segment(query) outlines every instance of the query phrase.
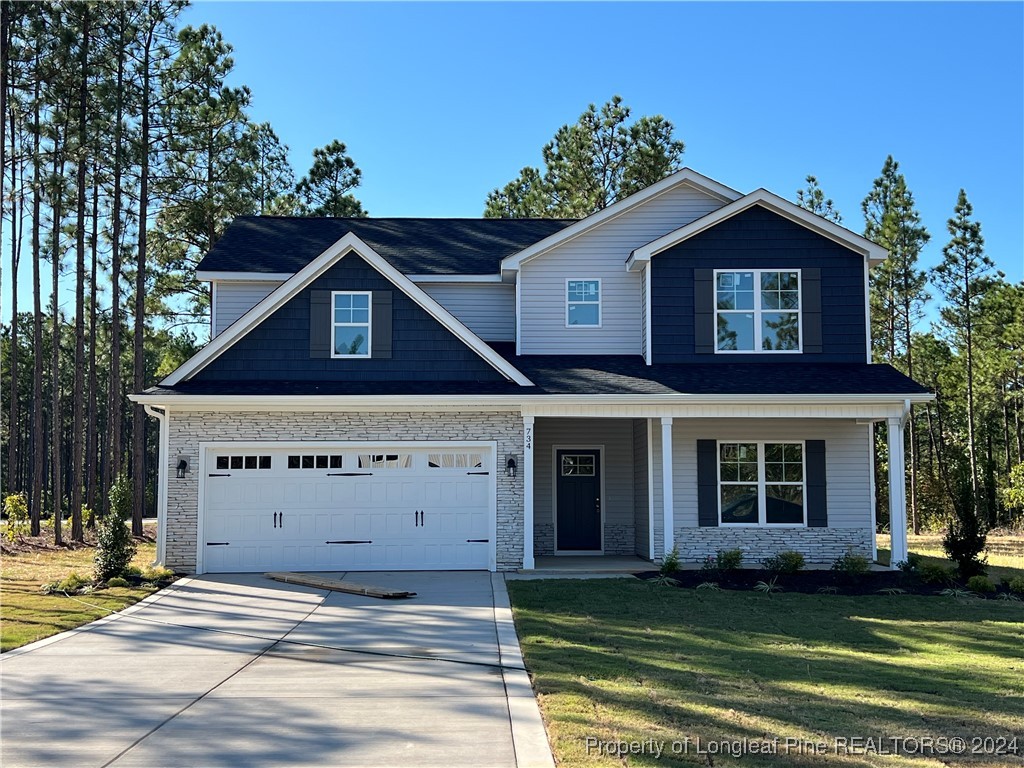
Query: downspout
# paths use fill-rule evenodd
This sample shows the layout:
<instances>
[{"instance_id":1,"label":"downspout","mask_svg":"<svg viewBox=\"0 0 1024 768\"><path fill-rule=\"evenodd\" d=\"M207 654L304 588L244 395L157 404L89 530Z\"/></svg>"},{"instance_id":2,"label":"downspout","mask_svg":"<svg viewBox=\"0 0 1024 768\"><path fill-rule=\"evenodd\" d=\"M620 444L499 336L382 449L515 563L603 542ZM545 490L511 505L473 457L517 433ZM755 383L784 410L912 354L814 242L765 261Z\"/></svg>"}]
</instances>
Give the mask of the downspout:
<instances>
[{"instance_id":1,"label":"downspout","mask_svg":"<svg viewBox=\"0 0 1024 768\"><path fill-rule=\"evenodd\" d=\"M166 408L162 411L158 410L156 406L144 405L146 413L158 420L160 424L160 434L158 460L158 483L157 506L158 529L157 534L157 550L154 565L165 563L166 530L167 522L167 493L168 485L167 480L169 443L168 412Z\"/></svg>"}]
</instances>

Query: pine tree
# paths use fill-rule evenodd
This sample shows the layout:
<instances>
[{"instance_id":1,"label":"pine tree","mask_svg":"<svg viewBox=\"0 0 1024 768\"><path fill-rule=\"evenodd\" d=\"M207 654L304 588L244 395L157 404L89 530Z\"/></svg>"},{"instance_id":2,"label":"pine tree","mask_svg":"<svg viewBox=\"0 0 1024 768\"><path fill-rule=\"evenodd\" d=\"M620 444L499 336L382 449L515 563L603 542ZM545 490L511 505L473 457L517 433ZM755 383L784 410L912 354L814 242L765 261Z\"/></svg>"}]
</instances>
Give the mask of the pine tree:
<instances>
[{"instance_id":1,"label":"pine tree","mask_svg":"<svg viewBox=\"0 0 1024 768\"><path fill-rule=\"evenodd\" d=\"M304 206L304 214L311 216L338 217L364 217L368 215L351 191L359 186L362 174L352 158L348 156L346 145L337 139L325 146L314 149L312 165L307 175L300 180L295 191Z\"/></svg>"},{"instance_id":2,"label":"pine tree","mask_svg":"<svg viewBox=\"0 0 1024 768\"><path fill-rule=\"evenodd\" d=\"M797 191L797 203L802 207L837 224L842 224L842 218L839 212L834 207L833 201L825 195L814 175L806 175L807 188Z\"/></svg>"}]
</instances>

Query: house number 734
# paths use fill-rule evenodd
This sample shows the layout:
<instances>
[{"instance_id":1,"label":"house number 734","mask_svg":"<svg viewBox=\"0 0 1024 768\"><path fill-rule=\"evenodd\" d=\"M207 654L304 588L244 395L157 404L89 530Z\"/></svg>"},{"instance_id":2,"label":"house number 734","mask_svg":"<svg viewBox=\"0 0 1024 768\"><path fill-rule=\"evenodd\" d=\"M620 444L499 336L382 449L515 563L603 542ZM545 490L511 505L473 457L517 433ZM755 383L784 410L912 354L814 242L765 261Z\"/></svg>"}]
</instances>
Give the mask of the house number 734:
<instances>
[{"instance_id":1,"label":"house number 734","mask_svg":"<svg viewBox=\"0 0 1024 768\"><path fill-rule=\"evenodd\" d=\"M533 427L529 426L525 428L525 446L527 450L532 450L533 446Z\"/></svg>"}]
</instances>

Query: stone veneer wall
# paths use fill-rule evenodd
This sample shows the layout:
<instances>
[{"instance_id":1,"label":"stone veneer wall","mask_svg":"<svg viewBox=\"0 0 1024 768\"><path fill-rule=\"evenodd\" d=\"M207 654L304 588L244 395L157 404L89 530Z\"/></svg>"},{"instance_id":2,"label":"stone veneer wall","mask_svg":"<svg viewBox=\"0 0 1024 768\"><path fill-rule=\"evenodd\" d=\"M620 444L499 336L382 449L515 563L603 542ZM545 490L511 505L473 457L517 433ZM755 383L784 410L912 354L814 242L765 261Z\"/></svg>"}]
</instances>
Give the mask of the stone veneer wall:
<instances>
[{"instance_id":1,"label":"stone veneer wall","mask_svg":"<svg viewBox=\"0 0 1024 768\"><path fill-rule=\"evenodd\" d=\"M535 556L553 555L555 551L555 529L553 523L539 523L535 522L534 533L534 550Z\"/></svg>"},{"instance_id":2,"label":"stone veneer wall","mask_svg":"<svg viewBox=\"0 0 1024 768\"><path fill-rule=\"evenodd\" d=\"M169 419L168 465L162 468L167 478L167 506L165 566L180 571L194 571L196 566L198 495L198 477L207 469L200 465L199 442L328 440L397 442L406 441L496 441L496 468L503 468L506 455L515 456L518 466L523 466L523 434L521 416L515 412L225 412L172 412ZM521 471L514 479L499 471L497 477L497 566L499 570L512 570L522 566L523 480ZM175 467L180 456L186 457L192 470L184 479L176 478Z\"/></svg>"},{"instance_id":3,"label":"stone veneer wall","mask_svg":"<svg viewBox=\"0 0 1024 768\"><path fill-rule=\"evenodd\" d=\"M604 529L604 555L635 555L635 526L631 524L614 524L606 523Z\"/></svg>"},{"instance_id":4,"label":"stone veneer wall","mask_svg":"<svg viewBox=\"0 0 1024 768\"><path fill-rule=\"evenodd\" d=\"M743 549L745 566L758 566L761 559L785 550L799 551L808 563L829 563L849 551L872 558L872 531L868 528L794 528L676 527L676 542L679 548L680 559L684 562L701 562L709 555L714 556L718 549Z\"/></svg>"}]
</instances>

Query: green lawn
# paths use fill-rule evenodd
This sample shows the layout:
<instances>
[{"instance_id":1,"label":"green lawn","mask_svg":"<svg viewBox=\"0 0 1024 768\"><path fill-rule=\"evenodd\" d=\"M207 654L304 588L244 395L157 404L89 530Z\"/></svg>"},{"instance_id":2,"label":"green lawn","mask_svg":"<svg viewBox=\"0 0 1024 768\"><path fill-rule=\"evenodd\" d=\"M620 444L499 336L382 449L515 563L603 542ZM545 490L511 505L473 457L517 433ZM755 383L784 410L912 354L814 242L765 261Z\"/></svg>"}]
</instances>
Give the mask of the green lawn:
<instances>
[{"instance_id":1,"label":"green lawn","mask_svg":"<svg viewBox=\"0 0 1024 768\"><path fill-rule=\"evenodd\" d=\"M986 553L988 566L988 575L995 580L1005 577L1009 578L1016 575L1024 575L1024 537L1013 537L1007 536L997 537L990 536L990 545L994 540L1002 545L996 552L992 546ZM941 535L925 535L919 536L909 535L908 540L908 551L923 556L926 560L946 565L951 565L943 551ZM878 550L878 562L888 565L890 554L890 536L881 534L877 536Z\"/></svg>"},{"instance_id":2,"label":"green lawn","mask_svg":"<svg viewBox=\"0 0 1024 768\"><path fill-rule=\"evenodd\" d=\"M155 591L154 587L119 588L103 589L81 596L82 600L102 607L97 609L60 595L44 595L39 591L43 584L61 579L74 572L87 577L91 576L95 549L89 545L75 549L32 547L19 547L19 551L5 552L0 560L0 651L6 651L89 622L130 605ZM141 567L149 566L155 558L155 542L138 540L138 550L133 563Z\"/></svg>"},{"instance_id":3,"label":"green lawn","mask_svg":"<svg viewBox=\"0 0 1024 768\"><path fill-rule=\"evenodd\" d=\"M517 629L559 765L873 766L1024 765L1024 603L911 596L860 597L683 590L630 579L592 581L558 580L509 582ZM940 760L874 754L834 755L834 737L1000 737L1016 733L1021 758L991 757L971 762L944 754ZM696 753L696 743L775 738L825 742L825 754L746 755L740 758ZM648 754L615 759L586 753L586 737L607 741L666 742L661 759ZM673 741L680 743L690 738L687 754L667 755Z\"/></svg>"}]
</instances>

